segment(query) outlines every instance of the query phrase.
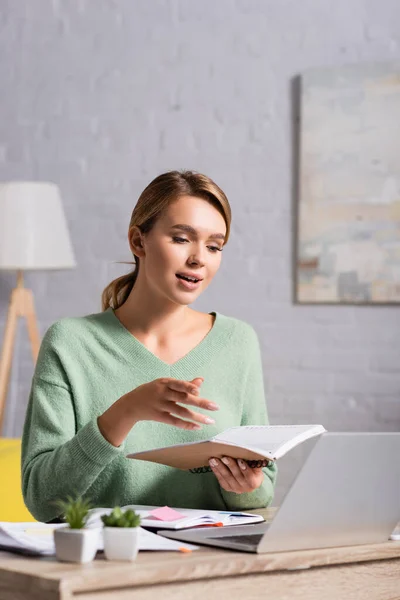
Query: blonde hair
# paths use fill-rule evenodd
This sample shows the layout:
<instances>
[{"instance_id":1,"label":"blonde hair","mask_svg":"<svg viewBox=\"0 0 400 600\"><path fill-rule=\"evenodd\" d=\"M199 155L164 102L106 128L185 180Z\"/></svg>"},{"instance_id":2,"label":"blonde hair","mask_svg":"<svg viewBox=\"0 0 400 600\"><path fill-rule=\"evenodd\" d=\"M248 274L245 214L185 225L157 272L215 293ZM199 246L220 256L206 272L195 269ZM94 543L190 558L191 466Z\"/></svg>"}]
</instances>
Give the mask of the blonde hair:
<instances>
[{"instance_id":1,"label":"blonde hair","mask_svg":"<svg viewBox=\"0 0 400 600\"><path fill-rule=\"evenodd\" d=\"M224 245L228 242L231 222L231 210L227 197L218 185L205 175L191 171L170 171L156 177L142 192L132 213L128 231L136 225L144 235L150 231L161 214L172 202L183 196L192 196L204 199L214 206L223 217L226 225L226 235ZM118 278L109 283L102 293L102 311L106 311L109 307L117 309L126 301L136 281L140 266L139 257L135 256L135 269L129 273Z\"/></svg>"}]
</instances>

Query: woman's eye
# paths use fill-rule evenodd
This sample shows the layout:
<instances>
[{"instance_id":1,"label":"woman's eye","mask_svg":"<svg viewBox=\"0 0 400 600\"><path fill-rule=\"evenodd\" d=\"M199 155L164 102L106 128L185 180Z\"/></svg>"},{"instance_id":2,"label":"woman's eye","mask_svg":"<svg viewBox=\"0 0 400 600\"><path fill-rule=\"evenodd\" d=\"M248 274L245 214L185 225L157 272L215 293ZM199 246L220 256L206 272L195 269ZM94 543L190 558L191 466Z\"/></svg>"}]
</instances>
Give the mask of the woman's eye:
<instances>
[{"instance_id":1,"label":"woman's eye","mask_svg":"<svg viewBox=\"0 0 400 600\"><path fill-rule=\"evenodd\" d=\"M177 236L173 236L172 239L173 242L179 244L190 243L190 240ZM207 246L208 249L213 253L222 252L223 249L218 247L219 246Z\"/></svg>"}]
</instances>

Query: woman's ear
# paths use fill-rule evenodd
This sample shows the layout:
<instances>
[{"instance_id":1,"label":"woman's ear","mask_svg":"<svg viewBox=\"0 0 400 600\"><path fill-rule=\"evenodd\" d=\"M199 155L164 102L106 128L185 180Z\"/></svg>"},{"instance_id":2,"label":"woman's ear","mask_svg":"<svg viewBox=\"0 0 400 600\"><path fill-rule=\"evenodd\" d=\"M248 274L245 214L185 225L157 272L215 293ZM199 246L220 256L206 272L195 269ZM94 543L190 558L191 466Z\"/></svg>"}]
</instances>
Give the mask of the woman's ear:
<instances>
[{"instance_id":1,"label":"woman's ear","mask_svg":"<svg viewBox=\"0 0 400 600\"><path fill-rule=\"evenodd\" d=\"M143 236L138 226L133 226L129 231L128 235L128 239L131 251L136 256L142 259L145 255L143 240Z\"/></svg>"}]
</instances>

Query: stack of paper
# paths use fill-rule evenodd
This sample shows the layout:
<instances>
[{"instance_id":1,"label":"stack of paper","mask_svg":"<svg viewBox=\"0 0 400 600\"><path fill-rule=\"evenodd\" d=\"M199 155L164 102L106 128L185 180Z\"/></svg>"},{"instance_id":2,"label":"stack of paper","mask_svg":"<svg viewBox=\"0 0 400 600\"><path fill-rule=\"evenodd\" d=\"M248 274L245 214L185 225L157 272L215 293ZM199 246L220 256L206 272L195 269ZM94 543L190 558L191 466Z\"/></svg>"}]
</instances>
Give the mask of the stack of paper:
<instances>
[{"instance_id":1,"label":"stack of paper","mask_svg":"<svg viewBox=\"0 0 400 600\"><path fill-rule=\"evenodd\" d=\"M43 523L28 522L24 523L0 522L0 550L10 550L19 551L24 554L39 555L51 555L55 554L53 535L54 528L66 526L63 524L50 525Z\"/></svg>"},{"instance_id":2,"label":"stack of paper","mask_svg":"<svg viewBox=\"0 0 400 600\"><path fill-rule=\"evenodd\" d=\"M65 527L65 524L26 523L20 523L0 522L0 550L6 550L28 555L37 556L50 556L55 554L55 549L53 535L54 528ZM139 551L184 551L197 549L198 547L194 545L167 539L150 532L140 527L139 546ZM98 550L103 550L102 537Z\"/></svg>"}]
</instances>

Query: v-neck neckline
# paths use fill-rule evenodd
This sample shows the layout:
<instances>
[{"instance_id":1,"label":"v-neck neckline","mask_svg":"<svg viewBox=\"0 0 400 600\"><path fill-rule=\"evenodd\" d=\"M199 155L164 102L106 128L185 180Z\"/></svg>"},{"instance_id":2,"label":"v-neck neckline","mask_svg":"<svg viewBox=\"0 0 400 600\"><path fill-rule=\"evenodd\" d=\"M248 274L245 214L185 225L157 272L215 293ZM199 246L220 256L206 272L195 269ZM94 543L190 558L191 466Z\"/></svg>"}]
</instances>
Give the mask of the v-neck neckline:
<instances>
[{"instance_id":1,"label":"v-neck neckline","mask_svg":"<svg viewBox=\"0 0 400 600\"><path fill-rule=\"evenodd\" d=\"M117 317L113 309L110 306L106 311L110 316L112 322L119 332L118 342L129 356L135 359L136 365L140 370L149 373L160 372L162 376L184 373L190 367L199 366L211 355L215 348L223 347L226 330L224 326L224 321L231 321L216 311L209 313L215 317L212 327L204 337L195 346L179 359L173 363L167 363L151 351L128 330Z\"/></svg>"}]
</instances>

